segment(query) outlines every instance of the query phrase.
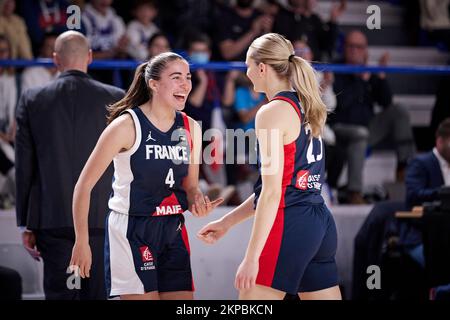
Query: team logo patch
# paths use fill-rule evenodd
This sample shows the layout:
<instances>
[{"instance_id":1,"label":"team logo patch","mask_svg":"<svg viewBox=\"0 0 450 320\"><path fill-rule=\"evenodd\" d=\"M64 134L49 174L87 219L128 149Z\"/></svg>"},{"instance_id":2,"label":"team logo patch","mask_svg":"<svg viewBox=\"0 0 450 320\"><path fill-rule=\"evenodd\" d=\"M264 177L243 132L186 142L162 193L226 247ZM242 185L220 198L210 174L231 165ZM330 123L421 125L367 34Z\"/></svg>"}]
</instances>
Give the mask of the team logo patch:
<instances>
[{"instance_id":1,"label":"team logo patch","mask_svg":"<svg viewBox=\"0 0 450 320\"><path fill-rule=\"evenodd\" d=\"M300 170L297 175L296 180L296 188L300 189L301 190L306 190L308 189L308 185L309 171L307 170Z\"/></svg>"},{"instance_id":2,"label":"team logo patch","mask_svg":"<svg viewBox=\"0 0 450 320\"><path fill-rule=\"evenodd\" d=\"M149 262L153 261L153 257L151 252L148 246L143 246L139 248L141 249L140 250L143 263L144 262Z\"/></svg>"},{"instance_id":3,"label":"team logo patch","mask_svg":"<svg viewBox=\"0 0 450 320\"><path fill-rule=\"evenodd\" d=\"M148 138L147 136L146 142L151 141L156 141L156 139L152 138L151 131L149 131Z\"/></svg>"}]
</instances>

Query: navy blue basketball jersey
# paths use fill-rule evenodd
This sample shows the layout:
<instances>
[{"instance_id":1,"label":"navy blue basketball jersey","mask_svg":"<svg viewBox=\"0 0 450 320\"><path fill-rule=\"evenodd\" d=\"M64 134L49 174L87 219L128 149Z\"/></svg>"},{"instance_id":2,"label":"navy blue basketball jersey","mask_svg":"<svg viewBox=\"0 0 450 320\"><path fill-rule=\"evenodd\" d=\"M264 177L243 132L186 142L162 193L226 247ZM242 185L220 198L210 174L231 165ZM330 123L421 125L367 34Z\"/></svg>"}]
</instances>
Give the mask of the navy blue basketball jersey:
<instances>
[{"instance_id":1,"label":"navy blue basketball jersey","mask_svg":"<svg viewBox=\"0 0 450 320\"><path fill-rule=\"evenodd\" d=\"M325 165L324 148L321 138L314 138L311 133L311 129L308 123L305 123L305 116L296 92L280 92L271 100L282 100L290 103L297 113L300 119L301 125L300 135L291 143L284 146L284 159L282 185L282 196L279 207L282 208L306 202L313 203L322 203L321 188L324 181L324 169ZM260 176L254 187L255 197L255 208L261 191L262 185L261 177Z\"/></svg>"},{"instance_id":2,"label":"navy blue basketball jersey","mask_svg":"<svg viewBox=\"0 0 450 320\"><path fill-rule=\"evenodd\" d=\"M109 202L109 208L115 212L132 215L147 216L161 216L182 213L188 209L187 197L182 185L184 179L188 173L190 153L192 148L188 120L187 116L181 112L176 112L176 117L173 125L167 132L163 132L154 126L139 107L124 111L131 115L134 122L136 133L136 139L134 145L128 151L117 154L114 158L114 175L112 187L113 192Z\"/></svg>"}]
</instances>

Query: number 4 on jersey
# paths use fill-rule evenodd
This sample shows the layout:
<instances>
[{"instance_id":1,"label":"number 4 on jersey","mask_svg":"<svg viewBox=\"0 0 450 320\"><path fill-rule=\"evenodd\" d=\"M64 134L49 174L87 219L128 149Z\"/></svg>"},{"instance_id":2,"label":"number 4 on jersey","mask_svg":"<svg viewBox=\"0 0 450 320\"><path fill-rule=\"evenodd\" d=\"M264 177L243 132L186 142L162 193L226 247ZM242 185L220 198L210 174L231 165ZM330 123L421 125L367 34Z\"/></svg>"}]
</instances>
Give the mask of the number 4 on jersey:
<instances>
[{"instance_id":1,"label":"number 4 on jersey","mask_svg":"<svg viewBox=\"0 0 450 320\"><path fill-rule=\"evenodd\" d=\"M173 170L174 169L170 168L167 175L165 180L165 184L169 185L169 188L172 188L175 183L173 172Z\"/></svg>"}]
</instances>

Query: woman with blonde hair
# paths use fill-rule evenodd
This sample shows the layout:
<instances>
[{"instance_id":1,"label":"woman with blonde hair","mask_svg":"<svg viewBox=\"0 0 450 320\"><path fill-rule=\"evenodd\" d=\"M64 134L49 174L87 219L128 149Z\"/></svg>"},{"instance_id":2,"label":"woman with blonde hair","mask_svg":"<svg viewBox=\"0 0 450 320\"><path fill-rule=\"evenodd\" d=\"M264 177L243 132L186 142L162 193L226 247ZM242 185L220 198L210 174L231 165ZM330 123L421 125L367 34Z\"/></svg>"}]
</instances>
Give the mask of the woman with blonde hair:
<instances>
[{"instance_id":1,"label":"woman with blonde hair","mask_svg":"<svg viewBox=\"0 0 450 320\"><path fill-rule=\"evenodd\" d=\"M335 260L337 236L334 220L321 195L321 189L324 179L324 151L321 135L327 116L327 110L320 97L320 89L313 69L307 61L295 55L291 42L279 34L269 33L254 40L248 50L246 59L247 75L252 82L255 91L265 93L269 101L256 114L256 132L258 140L261 175L254 187L254 194L238 207L220 219L210 223L199 231L198 237L207 243L214 243L234 225L255 215L252 232L245 256L237 271L235 286L239 291L241 299L283 299L286 293L299 295L301 299L341 299Z\"/></svg>"}]
</instances>

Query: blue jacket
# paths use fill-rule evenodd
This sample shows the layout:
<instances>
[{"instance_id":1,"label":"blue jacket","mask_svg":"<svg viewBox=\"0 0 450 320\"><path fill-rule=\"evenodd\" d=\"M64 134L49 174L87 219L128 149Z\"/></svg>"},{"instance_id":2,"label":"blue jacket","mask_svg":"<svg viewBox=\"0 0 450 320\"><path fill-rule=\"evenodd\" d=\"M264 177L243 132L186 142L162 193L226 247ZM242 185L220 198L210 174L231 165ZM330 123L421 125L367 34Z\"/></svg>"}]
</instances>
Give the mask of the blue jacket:
<instances>
[{"instance_id":1,"label":"blue jacket","mask_svg":"<svg viewBox=\"0 0 450 320\"><path fill-rule=\"evenodd\" d=\"M406 203L409 209L414 206L421 205L425 202L437 200L440 187L444 185L444 180L438 160L432 151L418 156L409 163L406 176Z\"/></svg>"}]
</instances>

